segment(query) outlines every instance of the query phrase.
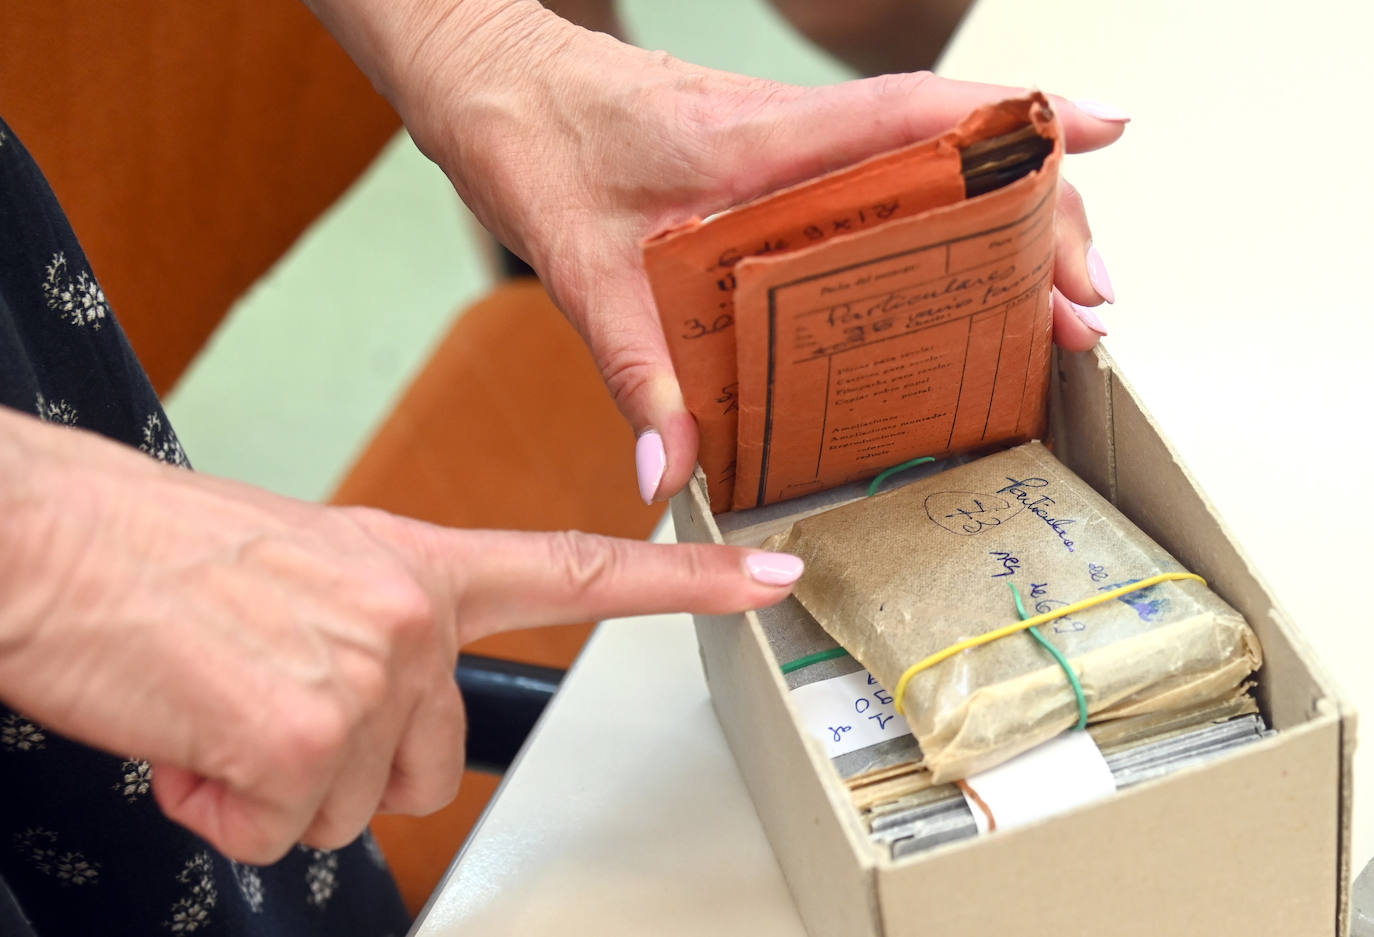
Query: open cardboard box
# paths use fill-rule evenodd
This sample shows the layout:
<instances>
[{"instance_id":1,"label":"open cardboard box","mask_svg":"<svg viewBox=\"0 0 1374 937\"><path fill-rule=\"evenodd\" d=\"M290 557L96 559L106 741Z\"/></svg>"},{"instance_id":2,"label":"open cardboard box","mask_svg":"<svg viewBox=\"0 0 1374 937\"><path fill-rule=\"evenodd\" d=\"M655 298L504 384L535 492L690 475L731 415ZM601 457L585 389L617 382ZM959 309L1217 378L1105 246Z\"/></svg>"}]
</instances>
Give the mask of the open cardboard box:
<instances>
[{"instance_id":1,"label":"open cardboard box","mask_svg":"<svg viewBox=\"0 0 1374 937\"><path fill-rule=\"evenodd\" d=\"M1257 691L1261 709L1277 734L1205 765L1189 768L1056 818L894 860L868 839L846 789L820 747L805 735L756 615L700 616L695 620L704 668L719 720L807 928L812 935L895 937L1075 937L1296 936L1348 934L1350 793L1355 716L1338 697L1295 627L1279 607L1105 351L1057 355L1051 391L1050 433L1056 455L1243 614L1259 636L1266 656ZM794 520L864 495L858 484L763 508L712 516L700 473L672 505L679 540L756 545Z\"/></svg>"}]
</instances>

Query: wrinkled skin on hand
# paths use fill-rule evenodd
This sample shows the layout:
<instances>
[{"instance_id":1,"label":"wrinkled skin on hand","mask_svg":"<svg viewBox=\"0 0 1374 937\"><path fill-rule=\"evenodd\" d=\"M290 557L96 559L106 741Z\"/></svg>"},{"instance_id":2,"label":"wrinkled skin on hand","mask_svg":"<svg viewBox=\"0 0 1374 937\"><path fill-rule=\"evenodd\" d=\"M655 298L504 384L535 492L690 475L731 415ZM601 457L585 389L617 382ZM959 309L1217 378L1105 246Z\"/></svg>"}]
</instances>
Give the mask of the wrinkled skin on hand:
<instances>
[{"instance_id":1,"label":"wrinkled skin on hand","mask_svg":"<svg viewBox=\"0 0 1374 937\"><path fill-rule=\"evenodd\" d=\"M616 402L637 435L653 430L662 436L668 462L655 495L664 498L684 486L695 461L696 425L685 409L641 262L640 245L644 237L883 151L938 134L979 105L1025 92L1019 89L948 80L927 72L890 75L819 88L796 87L697 67L572 26L532 4L510 3L475 24L460 18L427 31L412 59L426 80L391 95L422 149L441 166L484 224L536 268L555 300L584 337ZM1090 278L1091 234L1081 198L1068 183L1061 184L1054 303L1055 340L1070 351L1091 348L1102 334L1100 321L1080 310L1113 299L1105 273ZM1122 135L1125 118L1104 119L1061 98L1054 98L1070 153L1101 148Z\"/></svg>"},{"instance_id":2,"label":"wrinkled skin on hand","mask_svg":"<svg viewBox=\"0 0 1374 937\"><path fill-rule=\"evenodd\" d=\"M261 863L275 860L296 842L333 849L352 841L377 810L425 814L451 801L461 776L465 719L453 672L461 646L490 634L523 627L659 611L729 612L775 603L801 569L793 558L727 547L652 544L579 534L447 529L367 509L326 507L166 466L90 433L50 426L0 407L0 687L3 702L67 737L152 763L154 796L163 811L235 859Z\"/></svg>"}]
</instances>

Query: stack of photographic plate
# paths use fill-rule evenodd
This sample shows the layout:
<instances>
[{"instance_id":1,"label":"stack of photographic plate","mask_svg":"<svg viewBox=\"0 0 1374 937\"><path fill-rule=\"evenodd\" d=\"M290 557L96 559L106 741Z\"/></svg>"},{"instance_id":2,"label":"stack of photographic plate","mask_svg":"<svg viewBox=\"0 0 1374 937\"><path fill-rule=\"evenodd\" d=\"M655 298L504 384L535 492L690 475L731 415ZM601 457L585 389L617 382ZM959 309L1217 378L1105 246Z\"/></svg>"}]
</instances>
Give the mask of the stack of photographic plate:
<instances>
[{"instance_id":1,"label":"stack of photographic plate","mask_svg":"<svg viewBox=\"0 0 1374 937\"><path fill-rule=\"evenodd\" d=\"M897 858L977 835L979 826L958 785L935 783L923 767L920 749L902 717L894 712L891 694L870 677L856 660L844 653L795 599L790 599L758 615L794 700L798 691L828 681L829 712L802 706L804 728L832 754L832 765L848 787L853 803L875 844ZM1231 697L1189 709L1119 719L1091 724L1087 728L1104 757L1119 791L1216 758L1236 748L1252 743L1271 734L1247 685Z\"/></svg>"}]
</instances>

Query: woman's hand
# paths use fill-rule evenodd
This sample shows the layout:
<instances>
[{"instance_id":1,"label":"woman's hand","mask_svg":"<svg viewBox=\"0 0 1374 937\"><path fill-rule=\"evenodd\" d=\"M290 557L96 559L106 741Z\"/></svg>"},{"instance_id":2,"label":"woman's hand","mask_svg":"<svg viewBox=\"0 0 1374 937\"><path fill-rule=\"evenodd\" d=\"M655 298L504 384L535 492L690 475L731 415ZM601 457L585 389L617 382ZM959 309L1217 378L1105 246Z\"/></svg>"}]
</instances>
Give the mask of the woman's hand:
<instances>
[{"instance_id":1,"label":"woman's hand","mask_svg":"<svg viewBox=\"0 0 1374 937\"><path fill-rule=\"evenodd\" d=\"M685 484L696 458L696 426L684 405L641 262L640 241L656 232L893 148L941 133L980 104L1023 93L1020 89L953 81L925 73L891 75L819 88L796 87L700 68L581 29L547 12L535 0L442 0L403 7L374 0L313 0L324 20L397 107L419 146L444 169L464 200L495 235L530 262L589 346L614 398L637 435L658 434L650 464L667 466L656 486L640 477L645 497L666 498ZM1089 349L1105 331L1089 307L1114 298L1077 193L1065 182L1061 193L1056 258L1055 339L1067 349ZM1098 105L1079 106L1054 98L1071 153L1103 147L1121 136L1126 118Z\"/></svg>"},{"instance_id":2,"label":"woman's hand","mask_svg":"<svg viewBox=\"0 0 1374 937\"><path fill-rule=\"evenodd\" d=\"M460 646L487 635L522 627L660 611L730 612L777 602L802 570L795 557L726 547L658 545L586 535L450 530L365 509L329 508L169 467L88 433L49 426L0 407L0 699L70 738L153 763L153 793L164 812L239 861L270 862L299 840L320 848L338 848L355 838L376 811L427 813L451 801L462 773L465 719L453 672Z\"/></svg>"}]
</instances>

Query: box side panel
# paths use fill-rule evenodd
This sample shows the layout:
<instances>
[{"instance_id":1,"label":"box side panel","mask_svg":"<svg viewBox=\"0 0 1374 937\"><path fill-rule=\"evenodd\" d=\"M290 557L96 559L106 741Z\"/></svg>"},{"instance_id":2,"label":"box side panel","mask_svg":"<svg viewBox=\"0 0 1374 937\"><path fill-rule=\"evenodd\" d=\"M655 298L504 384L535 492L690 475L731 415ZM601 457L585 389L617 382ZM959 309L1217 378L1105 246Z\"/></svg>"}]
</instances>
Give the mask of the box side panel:
<instances>
[{"instance_id":1,"label":"box side panel","mask_svg":"<svg viewBox=\"0 0 1374 937\"><path fill-rule=\"evenodd\" d=\"M1357 715L1352 710L1341 714L1335 702L1327 702L1328 709L1333 713L1341 716L1342 739L1341 744L1340 829L1341 846L1337 874L1337 893L1338 917L1336 933L1340 937L1348 937L1352 924L1352 883L1357 872L1352 861L1353 839L1351 830L1354 790L1354 755L1357 732Z\"/></svg>"},{"instance_id":2,"label":"box side panel","mask_svg":"<svg viewBox=\"0 0 1374 937\"><path fill-rule=\"evenodd\" d=\"M704 489L705 480L700 468L698 467L684 490L670 499L669 506L673 518L677 541L682 542L713 543L724 542L714 516L710 513L708 504L697 489Z\"/></svg>"},{"instance_id":3,"label":"box side panel","mask_svg":"<svg viewBox=\"0 0 1374 937\"><path fill-rule=\"evenodd\" d=\"M879 896L887 937L928 937L935 934L965 937L1059 937L1094 934L1115 937L1208 937L1243 934L1253 937L1330 937L1336 917L1336 891L1329 886L1338 830L1332 822L1338 786L1339 721L1329 715L1205 767L1182 772L1048 822L935 851L912 862L879 870Z\"/></svg>"},{"instance_id":4,"label":"box side panel","mask_svg":"<svg viewBox=\"0 0 1374 937\"><path fill-rule=\"evenodd\" d=\"M1297 725L1319 713L1337 713L1341 720L1339 752L1341 779L1337 816L1332 820L1340 833L1335 887L1339 912L1336 933L1346 934L1349 924L1351 774L1355 741L1355 716L1334 692L1319 663L1244 556L1128 384L1116 370L1109 356L1099 348L1088 354L1059 353L1056 358L1051 424L1057 455L1119 507L1183 563L1208 578L1216 590L1252 622L1267 654L1259 693L1266 713L1280 729Z\"/></svg>"},{"instance_id":5,"label":"box side panel","mask_svg":"<svg viewBox=\"0 0 1374 937\"><path fill-rule=\"evenodd\" d=\"M804 742L786 705L785 690L756 618L752 615L697 616L696 628L708 684L716 714L801 915L812 937L883 937L877 927L874 871L864 843L842 823L838 793L825 789L830 766ZM680 541L710 542L715 528L701 487L695 482L673 500L674 519Z\"/></svg>"},{"instance_id":6,"label":"box side panel","mask_svg":"<svg viewBox=\"0 0 1374 937\"><path fill-rule=\"evenodd\" d=\"M1118 508L1186 566L1204 576L1217 593L1244 615L1258 634L1265 653L1265 673L1261 688L1261 701L1277 729L1283 730L1315 716L1319 711L1318 701L1335 693L1312 653L1273 598L1246 557L1240 552L1213 508L1121 376L1113 374L1113 434L1115 440Z\"/></svg>"},{"instance_id":7,"label":"box side panel","mask_svg":"<svg viewBox=\"0 0 1374 937\"><path fill-rule=\"evenodd\" d=\"M1112 503L1116 502L1116 473L1112 434L1112 390L1111 371L1104 354L1096 351L1078 353L1056 350L1051 380L1050 440L1055 456Z\"/></svg>"},{"instance_id":8,"label":"box side panel","mask_svg":"<svg viewBox=\"0 0 1374 937\"><path fill-rule=\"evenodd\" d=\"M1335 809L1328 822L1339 830L1339 841L1331 873L1339 910L1338 934L1347 926L1350 877L1351 768L1355 738L1354 715L1341 700L1313 652L1250 563L1127 382L1113 369L1111 390L1118 507L1186 566L1204 576L1215 591L1245 616L1260 639L1265 659L1258 691L1259 700L1274 727L1282 732L1324 713L1341 717L1340 747L1334 755L1340 764Z\"/></svg>"}]
</instances>

